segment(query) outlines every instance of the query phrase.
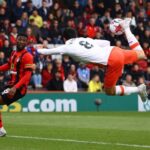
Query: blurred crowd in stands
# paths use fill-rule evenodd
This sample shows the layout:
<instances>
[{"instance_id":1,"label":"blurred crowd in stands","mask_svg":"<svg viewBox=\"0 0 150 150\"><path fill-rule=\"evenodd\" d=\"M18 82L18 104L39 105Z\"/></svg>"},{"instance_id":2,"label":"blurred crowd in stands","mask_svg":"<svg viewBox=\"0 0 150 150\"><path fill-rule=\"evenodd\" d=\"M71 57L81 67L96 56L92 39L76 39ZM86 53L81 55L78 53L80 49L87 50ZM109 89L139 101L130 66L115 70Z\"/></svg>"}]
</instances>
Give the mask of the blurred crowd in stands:
<instances>
[{"instance_id":1,"label":"blurred crowd in stands","mask_svg":"<svg viewBox=\"0 0 150 150\"><path fill-rule=\"evenodd\" d=\"M144 82L148 85L150 85L150 0L77 0L0 0L0 65L1 65L8 61L10 55L13 50L16 50L16 38L19 33L26 33L28 37L28 43L27 50L31 52L34 56L35 65L33 71L32 79L30 84L33 89L44 89L54 91L76 92L80 90L86 90L90 92L94 92L103 91L103 83L105 70L96 65L92 65L90 64L86 65L81 62L76 62L67 56L63 56L62 59L55 59L51 56L36 55L35 44L42 44L46 47L50 44L63 44L64 42L62 36L63 31L66 27L70 27L76 29L78 33L78 36L84 37L88 37L96 39L105 39L110 41L111 45L115 45L124 48L129 49L128 44L124 35L116 36L109 31L109 22L114 18L121 18L128 17L132 18L131 27L132 31L136 36L143 48L146 54L148 59L140 61L135 64L125 66L123 75L118 82L128 86L134 86ZM0 72L0 88L5 85L9 77L9 72L6 73Z\"/></svg>"}]
</instances>

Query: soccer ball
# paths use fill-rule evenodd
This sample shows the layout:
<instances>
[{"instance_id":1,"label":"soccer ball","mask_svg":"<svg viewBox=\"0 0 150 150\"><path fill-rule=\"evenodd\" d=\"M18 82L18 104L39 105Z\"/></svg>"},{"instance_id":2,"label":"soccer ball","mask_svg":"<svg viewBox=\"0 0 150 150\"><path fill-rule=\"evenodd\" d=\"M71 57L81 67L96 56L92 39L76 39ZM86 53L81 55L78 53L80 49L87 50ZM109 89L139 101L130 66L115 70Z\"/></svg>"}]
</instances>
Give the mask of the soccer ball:
<instances>
[{"instance_id":1,"label":"soccer ball","mask_svg":"<svg viewBox=\"0 0 150 150\"><path fill-rule=\"evenodd\" d=\"M117 19L113 19L110 23L109 27L110 31L116 35L120 35L123 34L123 30L121 26L120 25L120 21L121 23L122 19L116 18Z\"/></svg>"}]
</instances>

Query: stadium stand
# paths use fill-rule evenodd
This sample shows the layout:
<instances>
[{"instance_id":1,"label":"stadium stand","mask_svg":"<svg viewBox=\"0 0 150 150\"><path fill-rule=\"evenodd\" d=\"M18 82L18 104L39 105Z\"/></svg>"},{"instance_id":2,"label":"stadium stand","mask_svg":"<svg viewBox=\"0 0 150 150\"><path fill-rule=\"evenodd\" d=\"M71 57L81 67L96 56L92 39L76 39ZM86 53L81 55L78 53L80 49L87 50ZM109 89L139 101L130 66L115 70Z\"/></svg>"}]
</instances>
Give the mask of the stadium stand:
<instances>
[{"instance_id":1,"label":"stadium stand","mask_svg":"<svg viewBox=\"0 0 150 150\"><path fill-rule=\"evenodd\" d=\"M43 43L44 47L50 46L54 46L58 44L63 44L62 33L66 27L71 27L77 30L79 36L85 37L89 37L97 39L105 39L111 41L111 45L116 45L120 47L128 48L128 45L124 35L116 36L108 30L109 23L113 18L132 17L131 27L133 32L141 44L146 54L148 59L140 61L133 65L127 65L124 69L123 75L118 82L123 83L128 82L125 80L131 80L132 83L137 85L142 82L146 82L149 86L150 82L150 1L136 0L135 1L131 0L37 0L1 0L0 3L0 65L1 65L8 61L11 52L16 49L16 38L18 33L26 33L28 37L28 44L27 49L34 55L35 65L30 86L35 90L41 88L45 90L63 90L63 81L71 74L73 79L77 82L79 90L82 89L87 90L89 82L96 75L98 75L102 83L104 76L104 71L97 66L89 65L81 67L81 65L73 60L68 56L64 56L60 59L55 60L53 56L36 55L36 49L34 45ZM0 84L4 86L9 78L9 71L6 74L0 73ZM82 73L90 74L90 77L85 75L82 76ZM53 85L57 80L57 87ZM59 81L56 79L59 78Z\"/></svg>"}]
</instances>

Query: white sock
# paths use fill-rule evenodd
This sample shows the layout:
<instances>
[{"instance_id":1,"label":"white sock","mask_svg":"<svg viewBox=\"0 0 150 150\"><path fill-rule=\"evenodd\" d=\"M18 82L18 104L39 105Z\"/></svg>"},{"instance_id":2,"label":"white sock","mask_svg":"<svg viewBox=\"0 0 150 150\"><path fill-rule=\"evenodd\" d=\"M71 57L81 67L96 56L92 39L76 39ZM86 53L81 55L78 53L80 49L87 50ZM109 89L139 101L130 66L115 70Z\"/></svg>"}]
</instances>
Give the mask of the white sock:
<instances>
[{"instance_id":1,"label":"white sock","mask_svg":"<svg viewBox=\"0 0 150 150\"><path fill-rule=\"evenodd\" d=\"M129 95L133 93L138 93L139 91L137 87L129 87L121 85L117 85L119 86L116 86L116 95L121 95L121 96L125 95Z\"/></svg>"},{"instance_id":2,"label":"white sock","mask_svg":"<svg viewBox=\"0 0 150 150\"><path fill-rule=\"evenodd\" d=\"M141 46L136 38L132 33L130 29L131 28L127 28L126 30L125 28L125 34L130 47L132 50L143 50Z\"/></svg>"}]
</instances>

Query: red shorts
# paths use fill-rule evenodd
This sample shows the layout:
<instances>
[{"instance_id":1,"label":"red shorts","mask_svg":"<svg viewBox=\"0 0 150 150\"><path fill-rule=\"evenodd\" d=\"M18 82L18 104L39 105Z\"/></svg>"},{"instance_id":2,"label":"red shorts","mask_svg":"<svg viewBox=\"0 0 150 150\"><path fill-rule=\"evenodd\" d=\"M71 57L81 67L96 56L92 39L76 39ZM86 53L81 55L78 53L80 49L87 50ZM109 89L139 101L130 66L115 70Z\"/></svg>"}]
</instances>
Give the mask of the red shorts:
<instances>
[{"instance_id":1,"label":"red shorts","mask_svg":"<svg viewBox=\"0 0 150 150\"><path fill-rule=\"evenodd\" d=\"M122 74L123 69L125 64L131 64L137 61L138 59L137 54L135 50L125 50L118 47L115 47L113 48L108 60L108 65L107 67L105 76L104 81L104 87L107 88L111 88L115 86L119 78Z\"/></svg>"}]
</instances>

